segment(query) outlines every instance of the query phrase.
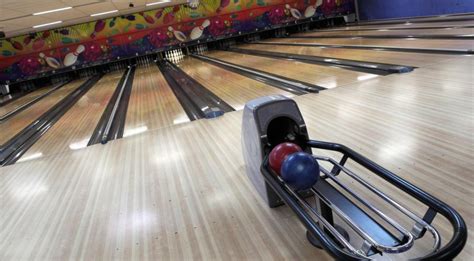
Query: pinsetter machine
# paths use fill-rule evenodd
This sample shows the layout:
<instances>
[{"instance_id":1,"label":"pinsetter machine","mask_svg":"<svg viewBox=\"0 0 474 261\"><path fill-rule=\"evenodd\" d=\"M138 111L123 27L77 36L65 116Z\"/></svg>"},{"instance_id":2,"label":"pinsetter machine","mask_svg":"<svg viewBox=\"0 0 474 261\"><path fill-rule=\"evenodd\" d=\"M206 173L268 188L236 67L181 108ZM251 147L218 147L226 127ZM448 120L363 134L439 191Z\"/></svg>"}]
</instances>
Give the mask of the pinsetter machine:
<instances>
[{"instance_id":1,"label":"pinsetter machine","mask_svg":"<svg viewBox=\"0 0 474 261\"><path fill-rule=\"evenodd\" d=\"M271 208L285 204L292 209L307 230L307 237L312 244L325 250L337 260L356 260L379 259L382 255L397 259L450 260L459 254L467 241L467 230L464 220L454 209L405 180L344 145L320 141L310 140L304 120L295 101L281 96L267 96L246 103L243 116L242 144L247 174L256 189ZM320 179L311 189L304 191L295 191L273 172L268 163L268 155L272 148L283 142L297 143L306 153L312 153L320 166ZM451 232L439 232L435 227L434 222L437 218L452 226ZM397 197L417 208L411 210L384 190L387 186L396 191Z\"/></svg>"}]
</instances>

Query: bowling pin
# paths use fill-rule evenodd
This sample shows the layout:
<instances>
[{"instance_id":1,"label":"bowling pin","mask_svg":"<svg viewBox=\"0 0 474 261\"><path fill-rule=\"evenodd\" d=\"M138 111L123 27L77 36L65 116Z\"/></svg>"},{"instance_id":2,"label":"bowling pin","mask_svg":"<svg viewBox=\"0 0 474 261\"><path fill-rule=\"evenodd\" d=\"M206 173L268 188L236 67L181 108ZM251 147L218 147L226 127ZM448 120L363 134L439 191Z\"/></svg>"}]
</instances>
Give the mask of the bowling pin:
<instances>
[{"instance_id":1,"label":"bowling pin","mask_svg":"<svg viewBox=\"0 0 474 261\"><path fill-rule=\"evenodd\" d=\"M44 59L48 65L49 66L52 68L56 69L60 67L60 63L54 58L45 56L45 54L43 53L41 53L39 54L40 58Z\"/></svg>"},{"instance_id":2,"label":"bowling pin","mask_svg":"<svg viewBox=\"0 0 474 261\"><path fill-rule=\"evenodd\" d=\"M185 34L180 31L176 31L171 25L170 27L169 25L168 30L173 33L174 37L178 40L182 42L186 41L187 36L186 38Z\"/></svg>"},{"instance_id":3,"label":"bowling pin","mask_svg":"<svg viewBox=\"0 0 474 261\"><path fill-rule=\"evenodd\" d=\"M200 38L203 35L204 29L210 25L210 21L211 20L207 19L200 25L202 26L195 27L191 32L190 36L191 40L195 40Z\"/></svg>"},{"instance_id":4,"label":"bowling pin","mask_svg":"<svg viewBox=\"0 0 474 261\"><path fill-rule=\"evenodd\" d=\"M302 15L299 10L296 9L291 7L288 3L287 5L286 3L285 8L289 10L291 14L295 19L299 19L302 18Z\"/></svg>"},{"instance_id":5,"label":"bowling pin","mask_svg":"<svg viewBox=\"0 0 474 261\"><path fill-rule=\"evenodd\" d=\"M70 66L74 64L77 60L80 53L84 52L85 48L84 45L79 45L74 52L70 53L67 54L64 59L63 64L66 66Z\"/></svg>"}]
</instances>

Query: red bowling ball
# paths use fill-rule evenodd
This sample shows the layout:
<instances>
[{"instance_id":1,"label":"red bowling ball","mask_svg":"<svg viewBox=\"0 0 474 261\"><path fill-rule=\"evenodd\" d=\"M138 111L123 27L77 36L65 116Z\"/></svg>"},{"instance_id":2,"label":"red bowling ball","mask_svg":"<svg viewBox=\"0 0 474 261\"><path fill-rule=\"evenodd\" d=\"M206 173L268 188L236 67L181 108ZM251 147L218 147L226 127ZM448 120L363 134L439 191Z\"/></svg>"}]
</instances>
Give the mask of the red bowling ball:
<instances>
[{"instance_id":1,"label":"red bowling ball","mask_svg":"<svg viewBox=\"0 0 474 261\"><path fill-rule=\"evenodd\" d=\"M269 164L272 169L279 175L280 175L282 163L288 156L294 153L302 151L301 147L293 143L287 142L283 143L281 143L274 147L271 151L269 155Z\"/></svg>"}]
</instances>

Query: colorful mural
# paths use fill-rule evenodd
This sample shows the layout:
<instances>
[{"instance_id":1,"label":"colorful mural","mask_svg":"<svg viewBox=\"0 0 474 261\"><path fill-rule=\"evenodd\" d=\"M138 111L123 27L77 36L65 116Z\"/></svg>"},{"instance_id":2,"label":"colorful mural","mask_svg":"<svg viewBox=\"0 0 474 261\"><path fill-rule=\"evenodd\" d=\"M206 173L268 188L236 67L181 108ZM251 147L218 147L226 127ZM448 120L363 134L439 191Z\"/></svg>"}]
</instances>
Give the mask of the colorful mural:
<instances>
[{"instance_id":1,"label":"colorful mural","mask_svg":"<svg viewBox=\"0 0 474 261\"><path fill-rule=\"evenodd\" d=\"M197 6L179 5L117 17L51 30L11 38L0 41L0 81L12 81L43 73L70 67L87 66L102 62L159 51L167 47L205 39L215 39L238 33L243 34L304 18L354 12L353 0L201 0Z\"/></svg>"}]
</instances>

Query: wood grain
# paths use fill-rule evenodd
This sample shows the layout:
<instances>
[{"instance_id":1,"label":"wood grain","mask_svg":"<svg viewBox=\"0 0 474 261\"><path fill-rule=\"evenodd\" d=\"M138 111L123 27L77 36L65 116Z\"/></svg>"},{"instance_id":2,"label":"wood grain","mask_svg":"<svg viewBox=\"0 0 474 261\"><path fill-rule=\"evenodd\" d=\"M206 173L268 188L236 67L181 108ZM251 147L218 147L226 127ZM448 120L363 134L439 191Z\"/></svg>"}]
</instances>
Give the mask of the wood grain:
<instances>
[{"instance_id":1,"label":"wood grain","mask_svg":"<svg viewBox=\"0 0 474 261\"><path fill-rule=\"evenodd\" d=\"M474 34L474 28L461 28L457 29L427 29L419 30L421 29L411 30L410 29L404 30L399 30L387 31L383 29L380 29L376 31L359 31L337 32L329 32L319 31L307 33L299 34L294 34L297 35L318 36L329 35L340 35L349 36L372 35L377 35L381 36L386 35L410 35L414 36L433 35L453 36L454 35L463 35Z\"/></svg>"},{"instance_id":2,"label":"wood grain","mask_svg":"<svg viewBox=\"0 0 474 261\"><path fill-rule=\"evenodd\" d=\"M461 40L417 39L348 39L328 39L322 38L316 39L302 39L290 38L286 39L282 38L276 39L270 39L266 42L277 42L300 43L332 44L341 45L360 45L364 46L367 45L371 46L373 45L377 46L390 47L418 48L429 48L452 49L471 49L474 45L474 40Z\"/></svg>"},{"instance_id":3,"label":"wood grain","mask_svg":"<svg viewBox=\"0 0 474 261\"><path fill-rule=\"evenodd\" d=\"M295 79L328 88L332 88L355 82L361 79L377 77L377 75L367 73L357 72L340 68L303 63L295 61L268 58L264 57L221 51L213 51L205 54L208 56L223 60L229 62L253 68L285 77Z\"/></svg>"},{"instance_id":4,"label":"wood grain","mask_svg":"<svg viewBox=\"0 0 474 261\"><path fill-rule=\"evenodd\" d=\"M67 151L80 149L86 146L114 91L123 73L119 71L111 73L105 75L61 117L59 121L54 124L19 160L20 162L34 158L39 155L44 156L48 156L63 153Z\"/></svg>"},{"instance_id":5,"label":"wood grain","mask_svg":"<svg viewBox=\"0 0 474 261\"><path fill-rule=\"evenodd\" d=\"M446 55L427 54L419 53L407 53L391 51L362 50L338 48L322 48L316 47L294 46L264 45L254 44L239 45L239 48L269 51L303 55L318 56L331 58L348 59L373 62L386 63L405 65L420 67L449 60L454 56Z\"/></svg>"},{"instance_id":6,"label":"wood grain","mask_svg":"<svg viewBox=\"0 0 474 261\"><path fill-rule=\"evenodd\" d=\"M407 23L403 22L399 24L391 24L377 25L369 24L356 26L336 27L339 28L349 28L353 29L362 28L379 28L377 29L396 27L406 27L407 29L419 27L438 26L469 26L474 25L474 22L471 20L467 20L465 21L447 21L431 22L427 22Z\"/></svg>"},{"instance_id":7,"label":"wood grain","mask_svg":"<svg viewBox=\"0 0 474 261\"><path fill-rule=\"evenodd\" d=\"M12 118L4 122L0 123L1 134L0 137L0 144L3 144L24 128L52 107L63 98L65 97L81 84L85 81L83 80L77 80L70 83L46 97L40 101L36 103L27 109L19 113Z\"/></svg>"},{"instance_id":8,"label":"wood grain","mask_svg":"<svg viewBox=\"0 0 474 261\"><path fill-rule=\"evenodd\" d=\"M47 92L51 90L51 86L47 86L49 87L44 87L27 94L11 102L10 102L3 106L0 106L0 116L1 116L12 111L21 106L29 102Z\"/></svg>"},{"instance_id":9,"label":"wood grain","mask_svg":"<svg viewBox=\"0 0 474 261\"><path fill-rule=\"evenodd\" d=\"M291 211L285 206L274 209L268 208L258 194L245 174L241 146L241 110L210 120L202 120L156 129L143 134L109 142L106 146L96 145L81 150L46 156L0 169L0 260L15 260L113 259L122 260L221 260L225 259L280 260L332 260L325 252L312 247L305 238L305 230ZM448 56L442 62L427 64L411 73L374 78L363 82L355 81L344 86L313 94L295 97L304 117L311 138L342 143L367 156L455 208L466 220L470 233L474 232L473 174L474 152L473 56ZM421 213L425 210L394 188L381 186L399 201ZM474 255L474 243L470 240L457 260L471 260ZM183 63L183 68L204 74L199 63ZM441 219L435 222L443 235L449 235L449 225ZM314 70L300 70L309 75L314 74ZM383 260L400 260L391 255ZM275 71L283 65L273 63ZM375 184L382 184L378 179L370 179ZM423 241L418 252L427 247ZM235 96L241 95L237 88Z\"/></svg>"},{"instance_id":10,"label":"wood grain","mask_svg":"<svg viewBox=\"0 0 474 261\"><path fill-rule=\"evenodd\" d=\"M180 68L230 105L237 110L243 109L244 106L247 101L263 96L279 94L289 97L293 97L294 95L290 93L240 75L199 60L192 58L187 58L184 62L179 64Z\"/></svg>"},{"instance_id":11,"label":"wood grain","mask_svg":"<svg viewBox=\"0 0 474 261\"><path fill-rule=\"evenodd\" d=\"M126 136L133 134L165 127L189 121L189 119L161 73L156 65L151 64L146 67L137 68L135 75L127 113L124 134Z\"/></svg>"}]
</instances>

